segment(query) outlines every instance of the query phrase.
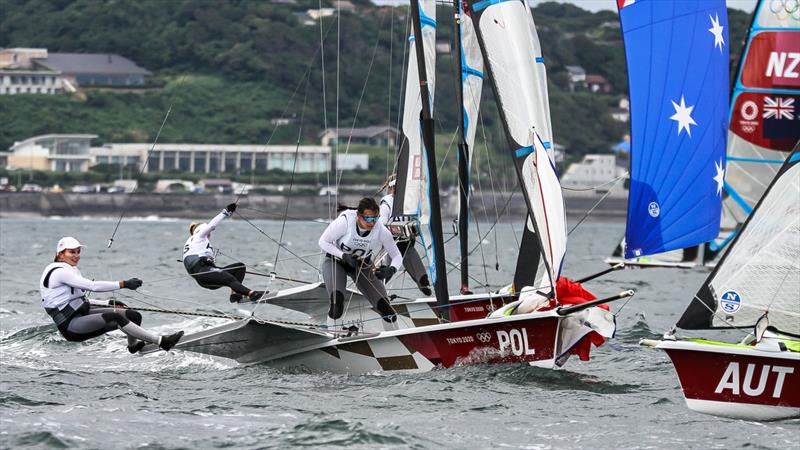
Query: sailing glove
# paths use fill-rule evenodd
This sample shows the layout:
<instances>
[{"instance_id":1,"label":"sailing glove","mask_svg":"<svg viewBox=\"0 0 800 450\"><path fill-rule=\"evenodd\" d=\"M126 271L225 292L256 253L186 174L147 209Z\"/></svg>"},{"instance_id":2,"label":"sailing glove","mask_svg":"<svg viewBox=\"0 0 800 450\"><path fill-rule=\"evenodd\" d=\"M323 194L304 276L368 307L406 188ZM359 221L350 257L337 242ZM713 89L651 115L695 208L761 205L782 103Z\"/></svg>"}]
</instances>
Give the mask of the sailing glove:
<instances>
[{"instance_id":1,"label":"sailing glove","mask_svg":"<svg viewBox=\"0 0 800 450\"><path fill-rule=\"evenodd\" d=\"M396 273L397 269L392 266L382 266L374 272L376 277L385 281L383 282L388 282L395 273Z\"/></svg>"},{"instance_id":2,"label":"sailing glove","mask_svg":"<svg viewBox=\"0 0 800 450\"><path fill-rule=\"evenodd\" d=\"M341 260L344 264L345 265L355 269L359 266L359 262L353 255L348 253L344 253L341 258Z\"/></svg>"},{"instance_id":3,"label":"sailing glove","mask_svg":"<svg viewBox=\"0 0 800 450\"><path fill-rule=\"evenodd\" d=\"M143 283L141 279L136 278L132 278L127 280L123 281L123 288L134 290L135 290L142 286Z\"/></svg>"},{"instance_id":4,"label":"sailing glove","mask_svg":"<svg viewBox=\"0 0 800 450\"><path fill-rule=\"evenodd\" d=\"M232 204L228 204L225 209L230 214L231 214L236 211L237 205L236 203L230 203Z\"/></svg>"}]
</instances>

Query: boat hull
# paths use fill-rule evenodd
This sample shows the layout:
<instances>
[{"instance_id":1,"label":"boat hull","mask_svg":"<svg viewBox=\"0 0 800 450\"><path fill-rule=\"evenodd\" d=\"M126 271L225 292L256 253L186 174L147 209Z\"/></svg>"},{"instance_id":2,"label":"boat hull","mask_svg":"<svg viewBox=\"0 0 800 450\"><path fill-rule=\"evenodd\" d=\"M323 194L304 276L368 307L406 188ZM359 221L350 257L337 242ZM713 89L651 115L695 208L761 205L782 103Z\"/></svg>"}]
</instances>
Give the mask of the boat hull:
<instances>
[{"instance_id":1,"label":"boat hull","mask_svg":"<svg viewBox=\"0 0 800 450\"><path fill-rule=\"evenodd\" d=\"M234 359L241 363L262 363L282 369L297 367L316 372L323 371L356 374L378 372L426 372L435 368L488 363L531 363L538 366L553 367L560 352L559 331L563 318L554 311L542 313L464 321L372 333L348 337L339 337L317 328L248 319L184 337L175 348Z\"/></svg>"},{"instance_id":2,"label":"boat hull","mask_svg":"<svg viewBox=\"0 0 800 450\"><path fill-rule=\"evenodd\" d=\"M756 420L775 420L796 417L800 417L800 353L785 351L767 351L741 346L728 346L682 341L659 341L655 347L664 350L673 362L688 408L703 413L734 418Z\"/></svg>"}]
</instances>

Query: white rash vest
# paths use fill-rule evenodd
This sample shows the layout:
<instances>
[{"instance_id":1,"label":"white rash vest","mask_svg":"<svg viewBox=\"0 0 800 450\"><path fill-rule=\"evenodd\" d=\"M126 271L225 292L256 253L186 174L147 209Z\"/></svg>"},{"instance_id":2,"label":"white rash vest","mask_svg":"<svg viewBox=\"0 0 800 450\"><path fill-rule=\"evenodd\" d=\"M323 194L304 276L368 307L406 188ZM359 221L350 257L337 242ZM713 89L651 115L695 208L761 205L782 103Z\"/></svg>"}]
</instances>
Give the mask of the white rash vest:
<instances>
[{"instance_id":1,"label":"white rash vest","mask_svg":"<svg viewBox=\"0 0 800 450\"><path fill-rule=\"evenodd\" d=\"M340 258L345 252L362 259L372 256L383 248L386 249L391 259L391 266L399 269L402 265L402 256L394 241L393 237L386 227L379 220L366 236L358 235L357 212L353 210L345 210L325 230L319 240L319 245L322 250L335 257Z\"/></svg>"},{"instance_id":2,"label":"white rash vest","mask_svg":"<svg viewBox=\"0 0 800 450\"><path fill-rule=\"evenodd\" d=\"M380 220L384 225L388 224L392 217L393 201L393 194L389 194L381 198L380 203Z\"/></svg>"},{"instance_id":3,"label":"white rash vest","mask_svg":"<svg viewBox=\"0 0 800 450\"><path fill-rule=\"evenodd\" d=\"M190 256L204 257L214 260L214 250L210 243L209 236L212 231L214 231L223 219L230 216L226 209L216 216L207 224L202 224L196 227L193 235L188 238L184 246L183 260Z\"/></svg>"},{"instance_id":4,"label":"white rash vest","mask_svg":"<svg viewBox=\"0 0 800 450\"><path fill-rule=\"evenodd\" d=\"M43 307L62 309L74 299L84 297L86 291L103 292L121 289L118 281L94 281L84 278L78 268L64 262L53 262L46 267L40 279L40 293L42 297ZM90 300L90 303L97 305L107 305L108 301L100 300ZM50 274L47 287L43 286L48 273Z\"/></svg>"}]
</instances>

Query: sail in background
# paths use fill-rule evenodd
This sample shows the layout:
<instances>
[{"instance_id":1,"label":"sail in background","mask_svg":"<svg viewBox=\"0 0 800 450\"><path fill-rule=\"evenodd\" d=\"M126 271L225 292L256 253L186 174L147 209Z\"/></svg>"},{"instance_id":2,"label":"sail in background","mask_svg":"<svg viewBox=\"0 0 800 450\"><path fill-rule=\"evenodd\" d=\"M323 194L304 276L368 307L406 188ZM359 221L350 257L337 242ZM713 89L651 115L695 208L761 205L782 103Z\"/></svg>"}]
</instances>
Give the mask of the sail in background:
<instances>
[{"instance_id":1,"label":"sail in background","mask_svg":"<svg viewBox=\"0 0 800 450\"><path fill-rule=\"evenodd\" d=\"M396 189L393 206L393 216L417 216L420 223L420 230L429 265L428 270L433 280L435 280L434 260L431 248L432 234L428 226L430 219L429 186L421 124L422 104L416 49L414 45L414 32L409 35L410 46L404 100L403 115L398 156ZM419 0L420 19L423 39L425 66L430 95L430 102L432 108L435 82L436 9L434 0Z\"/></svg>"},{"instance_id":2,"label":"sail in background","mask_svg":"<svg viewBox=\"0 0 800 450\"><path fill-rule=\"evenodd\" d=\"M787 334L800 336L800 252L800 143L790 156L728 250L704 284L677 324L681 329L698 329L744 327L754 326L760 317L766 314L770 325Z\"/></svg>"},{"instance_id":3,"label":"sail in background","mask_svg":"<svg viewBox=\"0 0 800 450\"><path fill-rule=\"evenodd\" d=\"M460 74L459 91L462 124L460 132L458 149L459 195L458 218L461 259L461 288L463 292L468 292L468 267L469 243L468 239L469 219L470 172L482 92L484 73L483 61L475 32L471 14L464 10L464 6L461 0L455 0L457 17L456 26L459 41L455 47L457 53L456 57Z\"/></svg>"},{"instance_id":4,"label":"sail in background","mask_svg":"<svg viewBox=\"0 0 800 450\"><path fill-rule=\"evenodd\" d=\"M762 0L757 4L743 53L734 87L730 115L730 127L728 131L727 164L725 179L725 190L728 195L724 202L723 215L723 228L732 228L744 221L775 175L788 154L800 137L800 6L794 1L779 1ZM711 250L718 251L727 242L722 239L710 244Z\"/></svg>"},{"instance_id":5,"label":"sail in background","mask_svg":"<svg viewBox=\"0 0 800 450\"><path fill-rule=\"evenodd\" d=\"M719 230L725 160L725 144L729 103L729 58L727 14L725 0L703 0L674 2L647 0L618 0L628 68L631 111L631 177L626 232L626 259L697 245L715 238Z\"/></svg>"},{"instance_id":6,"label":"sail in background","mask_svg":"<svg viewBox=\"0 0 800 450\"><path fill-rule=\"evenodd\" d=\"M544 59L529 4L523 0L496 1L492 0L474 1L469 2L485 62L491 77L492 85L512 157L532 221L527 225L535 229L546 270L542 282L555 295L554 285L560 274L566 248L566 223L563 200L554 162L552 131Z\"/></svg>"}]
</instances>

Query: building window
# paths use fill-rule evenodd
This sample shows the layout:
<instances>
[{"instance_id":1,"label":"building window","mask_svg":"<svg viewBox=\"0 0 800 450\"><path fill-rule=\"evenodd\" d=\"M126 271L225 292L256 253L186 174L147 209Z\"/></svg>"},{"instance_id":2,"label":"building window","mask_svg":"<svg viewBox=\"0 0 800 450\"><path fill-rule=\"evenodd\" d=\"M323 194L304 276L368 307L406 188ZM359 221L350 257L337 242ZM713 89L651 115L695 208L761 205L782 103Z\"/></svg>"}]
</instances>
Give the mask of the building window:
<instances>
[{"instance_id":1,"label":"building window","mask_svg":"<svg viewBox=\"0 0 800 450\"><path fill-rule=\"evenodd\" d=\"M179 161L179 170L182 171L187 172L191 170L191 152L179 152L178 163Z\"/></svg>"},{"instance_id":2,"label":"building window","mask_svg":"<svg viewBox=\"0 0 800 450\"><path fill-rule=\"evenodd\" d=\"M195 166L194 173L205 173L206 169L207 153L205 152L197 152L195 155Z\"/></svg>"},{"instance_id":3,"label":"building window","mask_svg":"<svg viewBox=\"0 0 800 450\"><path fill-rule=\"evenodd\" d=\"M209 152L209 166L208 173L215 173L219 172L220 168L220 156L219 152L215 152L211 151L213 152Z\"/></svg>"},{"instance_id":4,"label":"building window","mask_svg":"<svg viewBox=\"0 0 800 450\"><path fill-rule=\"evenodd\" d=\"M241 173L248 173L252 171L253 153L249 152L242 152L240 162Z\"/></svg>"},{"instance_id":5,"label":"building window","mask_svg":"<svg viewBox=\"0 0 800 450\"><path fill-rule=\"evenodd\" d=\"M164 151L164 170L166 171L175 170L176 164L176 151Z\"/></svg>"},{"instance_id":6,"label":"building window","mask_svg":"<svg viewBox=\"0 0 800 450\"><path fill-rule=\"evenodd\" d=\"M147 163L148 167L148 172L158 172L160 169L160 158L161 152L157 151L154 151L149 154Z\"/></svg>"},{"instance_id":7,"label":"building window","mask_svg":"<svg viewBox=\"0 0 800 450\"><path fill-rule=\"evenodd\" d=\"M266 172L267 168L267 154L263 153L255 153L255 173L262 173Z\"/></svg>"},{"instance_id":8,"label":"building window","mask_svg":"<svg viewBox=\"0 0 800 450\"><path fill-rule=\"evenodd\" d=\"M237 171L237 157L238 153L233 152L229 152L224 154L225 162L225 172L232 173Z\"/></svg>"}]
</instances>

